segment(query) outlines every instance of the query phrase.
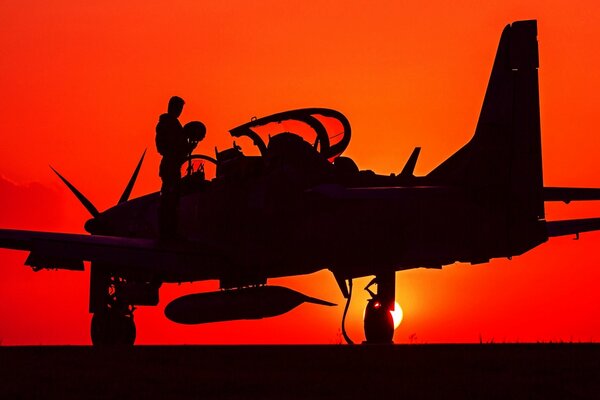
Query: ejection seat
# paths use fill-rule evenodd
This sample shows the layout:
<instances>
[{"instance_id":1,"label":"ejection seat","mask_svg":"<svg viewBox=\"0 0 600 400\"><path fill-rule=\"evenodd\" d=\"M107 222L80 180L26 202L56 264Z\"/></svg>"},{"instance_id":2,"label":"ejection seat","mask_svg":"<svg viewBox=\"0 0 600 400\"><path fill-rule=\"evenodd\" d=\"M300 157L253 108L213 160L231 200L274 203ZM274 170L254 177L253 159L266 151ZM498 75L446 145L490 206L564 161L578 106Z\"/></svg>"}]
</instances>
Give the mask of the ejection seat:
<instances>
[{"instance_id":1,"label":"ejection seat","mask_svg":"<svg viewBox=\"0 0 600 400\"><path fill-rule=\"evenodd\" d=\"M216 166L218 161L209 156L201 154L195 154L190 156L182 163L181 170L182 178L180 184L180 188L181 194L188 194L195 191L202 190L211 183L206 178L206 168L207 163Z\"/></svg>"}]
</instances>

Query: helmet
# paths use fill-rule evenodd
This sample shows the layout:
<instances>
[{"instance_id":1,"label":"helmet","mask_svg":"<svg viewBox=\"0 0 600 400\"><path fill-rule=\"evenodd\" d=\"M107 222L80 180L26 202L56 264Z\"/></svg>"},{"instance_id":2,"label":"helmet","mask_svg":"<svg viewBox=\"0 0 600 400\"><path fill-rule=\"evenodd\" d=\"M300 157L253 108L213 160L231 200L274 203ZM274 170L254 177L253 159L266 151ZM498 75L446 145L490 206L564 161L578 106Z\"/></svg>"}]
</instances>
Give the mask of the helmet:
<instances>
[{"instance_id":1,"label":"helmet","mask_svg":"<svg viewBox=\"0 0 600 400\"><path fill-rule=\"evenodd\" d=\"M206 127L202 122L198 121L191 121L186 124L183 128L185 136L192 142L198 142L204 139L206 132Z\"/></svg>"}]
</instances>

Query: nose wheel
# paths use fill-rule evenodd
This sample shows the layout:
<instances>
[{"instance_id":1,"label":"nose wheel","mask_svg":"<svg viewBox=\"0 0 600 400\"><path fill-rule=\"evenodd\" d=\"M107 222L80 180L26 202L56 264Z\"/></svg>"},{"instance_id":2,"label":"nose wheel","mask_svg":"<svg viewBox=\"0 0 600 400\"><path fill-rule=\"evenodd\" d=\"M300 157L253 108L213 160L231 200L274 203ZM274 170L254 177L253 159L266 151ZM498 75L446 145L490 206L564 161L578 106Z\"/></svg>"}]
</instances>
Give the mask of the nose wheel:
<instances>
[{"instance_id":1,"label":"nose wheel","mask_svg":"<svg viewBox=\"0 0 600 400\"><path fill-rule=\"evenodd\" d=\"M111 346L115 345L126 346L133 346L136 338L136 328L133 315L134 306L121 296L121 289L126 282L121 278L103 268L92 263L91 270L90 293L90 312L93 313L91 324L91 339L94 346Z\"/></svg>"},{"instance_id":2,"label":"nose wheel","mask_svg":"<svg viewBox=\"0 0 600 400\"><path fill-rule=\"evenodd\" d=\"M136 336L136 329L132 313L129 314L110 309L96 312L93 315L91 325L91 338L94 346L109 346L114 345L133 346Z\"/></svg>"}]
</instances>

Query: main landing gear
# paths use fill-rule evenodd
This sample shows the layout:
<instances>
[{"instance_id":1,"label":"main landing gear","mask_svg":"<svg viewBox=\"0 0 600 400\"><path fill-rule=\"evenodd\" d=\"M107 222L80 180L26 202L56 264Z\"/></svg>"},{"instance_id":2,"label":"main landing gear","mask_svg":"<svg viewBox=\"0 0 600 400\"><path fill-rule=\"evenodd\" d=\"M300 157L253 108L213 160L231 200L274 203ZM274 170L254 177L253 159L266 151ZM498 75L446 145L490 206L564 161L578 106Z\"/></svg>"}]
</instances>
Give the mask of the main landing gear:
<instances>
[{"instance_id":1,"label":"main landing gear","mask_svg":"<svg viewBox=\"0 0 600 400\"><path fill-rule=\"evenodd\" d=\"M364 289L371 295L371 299L369 299L365 310L364 319L365 344L393 344L394 322L392 314L395 307L395 271L378 274ZM344 297L347 299L342 320L342 335L348 344L354 344L347 334L345 328L345 321L352 295L352 279L348 279L348 286L343 278L335 277ZM370 289L374 284L378 285L376 294Z\"/></svg>"},{"instance_id":2,"label":"main landing gear","mask_svg":"<svg viewBox=\"0 0 600 400\"><path fill-rule=\"evenodd\" d=\"M392 315L395 305L395 272L379 274L370 282L365 289L371 296L366 306L364 320L365 344L389 344L393 343L394 327L394 323ZM377 284L377 293L373 293L370 288L373 284Z\"/></svg>"},{"instance_id":3,"label":"main landing gear","mask_svg":"<svg viewBox=\"0 0 600 400\"><path fill-rule=\"evenodd\" d=\"M134 306L126 301L120 294L120 288L126 284L124 279L109 273L104 269L96 267L92 265L91 271L90 294L90 310L93 314L91 325L91 338L94 346L107 346L114 345L133 346L136 336L136 329L133 316Z\"/></svg>"}]
</instances>

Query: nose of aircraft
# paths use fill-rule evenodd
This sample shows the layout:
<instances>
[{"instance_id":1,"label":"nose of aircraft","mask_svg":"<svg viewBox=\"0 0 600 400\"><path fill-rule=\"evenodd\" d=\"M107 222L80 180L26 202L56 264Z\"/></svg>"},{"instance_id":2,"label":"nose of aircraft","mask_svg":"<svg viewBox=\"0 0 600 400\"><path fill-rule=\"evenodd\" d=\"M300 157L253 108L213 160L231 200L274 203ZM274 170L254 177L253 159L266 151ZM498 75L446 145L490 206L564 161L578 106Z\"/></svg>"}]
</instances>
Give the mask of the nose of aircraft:
<instances>
[{"instance_id":1,"label":"nose of aircraft","mask_svg":"<svg viewBox=\"0 0 600 400\"><path fill-rule=\"evenodd\" d=\"M88 220L84 223L84 228L88 233L93 234L97 233L100 229L101 224L98 218L92 218Z\"/></svg>"}]
</instances>

